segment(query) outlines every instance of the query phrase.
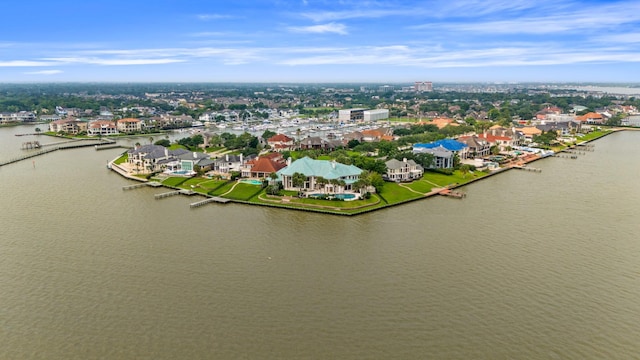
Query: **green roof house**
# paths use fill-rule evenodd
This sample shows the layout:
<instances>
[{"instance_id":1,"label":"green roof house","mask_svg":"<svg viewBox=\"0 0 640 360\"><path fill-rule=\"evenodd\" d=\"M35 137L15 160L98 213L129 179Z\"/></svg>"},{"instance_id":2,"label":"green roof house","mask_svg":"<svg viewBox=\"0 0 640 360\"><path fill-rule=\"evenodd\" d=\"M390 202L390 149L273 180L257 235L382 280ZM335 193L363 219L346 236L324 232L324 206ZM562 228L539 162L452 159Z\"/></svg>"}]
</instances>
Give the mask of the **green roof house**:
<instances>
[{"instance_id":1,"label":"green roof house","mask_svg":"<svg viewBox=\"0 0 640 360\"><path fill-rule=\"evenodd\" d=\"M324 160L315 160L308 157L304 157L291 163L291 164L277 172L285 190L296 190L330 192L334 193L352 190L352 184L359 180L359 177L363 170L353 165L345 165L334 161ZM302 174L306 177L304 184L300 187L293 185L293 176L296 172Z\"/></svg>"}]
</instances>

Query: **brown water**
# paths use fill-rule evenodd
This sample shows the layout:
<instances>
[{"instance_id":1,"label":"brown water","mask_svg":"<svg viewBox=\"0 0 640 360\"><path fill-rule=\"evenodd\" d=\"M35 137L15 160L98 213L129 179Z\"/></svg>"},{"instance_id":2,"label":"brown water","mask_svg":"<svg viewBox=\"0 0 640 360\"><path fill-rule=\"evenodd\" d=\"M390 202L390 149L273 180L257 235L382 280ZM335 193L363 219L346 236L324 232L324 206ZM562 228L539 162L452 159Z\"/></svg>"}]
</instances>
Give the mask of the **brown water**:
<instances>
[{"instance_id":1,"label":"brown water","mask_svg":"<svg viewBox=\"0 0 640 360\"><path fill-rule=\"evenodd\" d=\"M342 217L232 204L213 204L191 210L188 204L198 199L177 196L155 201L153 194L167 190L146 188L122 191L130 182L107 170L104 163L122 150L82 149L59 151L19 163L0 168L0 332L0 359L506 359L640 359L640 187L640 133L615 133L595 142L595 150L576 160L553 158L534 163L543 173L513 170L466 187L466 199L433 198L356 217ZM16 128L0 129L0 158L20 152Z\"/></svg>"}]
</instances>

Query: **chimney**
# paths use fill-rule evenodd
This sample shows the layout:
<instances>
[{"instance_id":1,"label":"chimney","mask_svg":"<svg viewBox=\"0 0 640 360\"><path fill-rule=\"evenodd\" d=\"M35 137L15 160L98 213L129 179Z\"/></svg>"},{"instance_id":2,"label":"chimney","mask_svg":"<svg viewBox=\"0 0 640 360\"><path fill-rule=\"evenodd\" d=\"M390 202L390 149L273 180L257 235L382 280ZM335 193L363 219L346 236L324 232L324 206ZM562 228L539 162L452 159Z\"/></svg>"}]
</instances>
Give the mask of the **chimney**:
<instances>
[{"instance_id":1,"label":"chimney","mask_svg":"<svg viewBox=\"0 0 640 360\"><path fill-rule=\"evenodd\" d=\"M225 154L225 161L229 162L227 161L229 161L229 157L228 154Z\"/></svg>"},{"instance_id":2,"label":"chimney","mask_svg":"<svg viewBox=\"0 0 640 360\"><path fill-rule=\"evenodd\" d=\"M169 157L168 148L166 148L164 149L165 157L169 158L167 157Z\"/></svg>"},{"instance_id":3,"label":"chimney","mask_svg":"<svg viewBox=\"0 0 640 360\"><path fill-rule=\"evenodd\" d=\"M290 166L292 161L292 158L290 157L288 157L286 163L287 166Z\"/></svg>"},{"instance_id":4,"label":"chimney","mask_svg":"<svg viewBox=\"0 0 640 360\"><path fill-rule=\"evenodd\" d=\"M194 150L193 154L193 158L196 159L197 159L197 154Z\"/></svg>"},{"instance_id":5,"label":"chimney","mask_svg":"<svg viewBox=\"0 0 640 360\"><path fill-rule=\"evenodd\" d=\"M240 163L243 164L244 164L243 158L243 154L241 152L240 155Z\"/></svg>"},{"instance_id":6,"label":"chimney","mask_svg":"<svg viewBox=\"0 0 640 360\"><path fill-rule=\"evenodd\" d=\"M407 163L407 158L403 158L403 162L406 163Z\"/></svg>"}]
</instances>

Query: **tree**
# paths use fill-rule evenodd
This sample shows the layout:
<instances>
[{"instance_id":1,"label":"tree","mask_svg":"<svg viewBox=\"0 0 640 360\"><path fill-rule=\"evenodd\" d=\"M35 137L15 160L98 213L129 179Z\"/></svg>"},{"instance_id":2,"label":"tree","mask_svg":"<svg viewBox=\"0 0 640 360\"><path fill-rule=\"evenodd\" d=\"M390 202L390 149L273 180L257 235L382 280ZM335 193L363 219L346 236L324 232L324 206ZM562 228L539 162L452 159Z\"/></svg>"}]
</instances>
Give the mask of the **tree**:
<instances>
[{"instance_id":1,"label":"tree","mask_svg":"<svg viewBox=\"0 0 640 360\"><path fill-rule=\"evenodd\" d=\"M271 130L267 129L268 130L265 130L261 137L262 139L266 140L272 137L273 136L277 135L277 133Z\"/></svg>"},{"instance_id":2,"label":"tree","mask_svg":"<svg viewBox=\"0 0 640 360\"><path fill-rule=\"evenodd\" d=\"M271 172L273 173L270 173L269 177L271 181L269 182L272 184L276 183L276 181L278 178L278 176L276 172Z\"/></svg>"},{"instance_id":3,"label":"tree","mask_svg":"<svg viewBox=\"0 0 640 360\"><path fill-rule=\"evenodd\" d=\"M161 145L159 146L169 147L171 144L169 140L167 139L162 139L155 142L155 145Z\"/></svg>"},{"instance_id":4,"label":"tree","mask_svg":"<svg viewBox=\"0 0 640 360\"><path fill-rule=\"evenodd\" d=\"M303 188L305 183L307 179L307 176L301 173L297 172L295 172L292 176L292 186L301 189Z\"/></svg>"},{"instance_id":5,"label":"tree","mask_svg":"<svg viewBox=\"0 0 640 360\"><path fill-rule=\"evenodd\" d=\"M463 176L463 178L466 178L466 176L471 170L471 165L467 164L462 164L459 169Z\"/></svg>"},{"instance_id":6,"label":"tree","mask_svg":"<svg viewBox=\"0 0 640 360\"><path fill-rule=\"evenodd\" d=\"M318 176L316 179L316 184L318 184L323 192L325 191L325 185L329 183L329 180L321 176Z\"/></svg>"}]
</instances>

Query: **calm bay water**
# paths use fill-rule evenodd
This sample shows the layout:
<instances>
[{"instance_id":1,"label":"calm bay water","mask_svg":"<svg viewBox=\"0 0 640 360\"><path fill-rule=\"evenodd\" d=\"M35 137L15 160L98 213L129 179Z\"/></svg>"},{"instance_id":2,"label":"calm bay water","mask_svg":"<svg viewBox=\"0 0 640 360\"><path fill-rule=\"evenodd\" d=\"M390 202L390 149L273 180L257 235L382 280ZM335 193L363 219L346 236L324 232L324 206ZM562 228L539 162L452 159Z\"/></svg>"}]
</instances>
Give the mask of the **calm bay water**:
<instances>
[{"instance_id":1,"label":"calm bay water","mask_svg":"<svg viewBox=\"0 0 640 360\"><path fill-rule=\"evenodd\" d=\"M543 173L510 171L463 188L469 195L463 200L433 198L353 218L230 204L214 204L190 210L194 198L177 197L155 200L153 195L166 189L121 190L132 183L105 169L105 163L123 150L96 151L91 148L60 151L0 168L0 289L0 359L328 359L502 359L628 359L640 357L640 187L640 133L623 132L595 141L595 150L576 160L553 158L534 163ZM20 143L28 138L12 136L33 128L0 128L0 160L20 154Z\"/></svg>"}]
</instances>

